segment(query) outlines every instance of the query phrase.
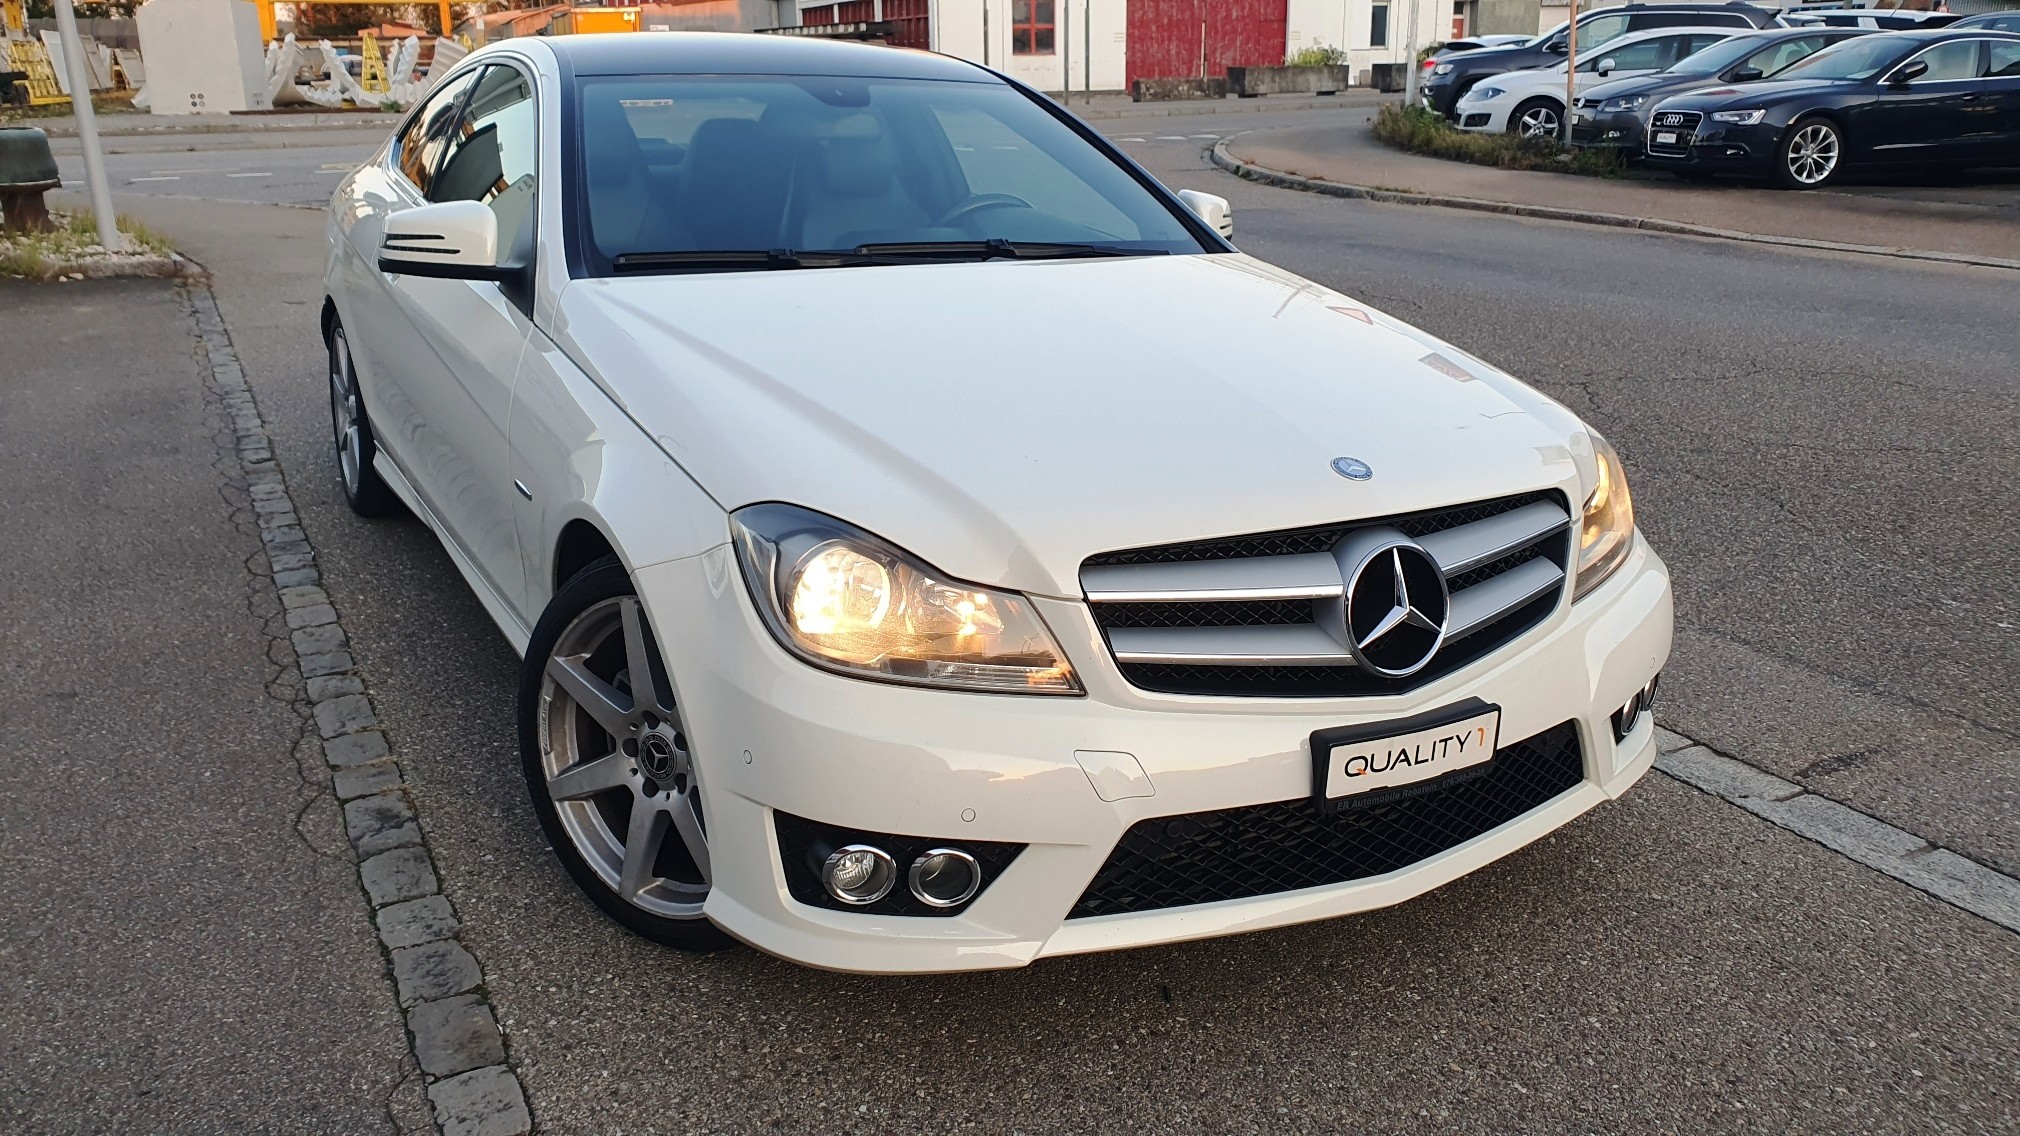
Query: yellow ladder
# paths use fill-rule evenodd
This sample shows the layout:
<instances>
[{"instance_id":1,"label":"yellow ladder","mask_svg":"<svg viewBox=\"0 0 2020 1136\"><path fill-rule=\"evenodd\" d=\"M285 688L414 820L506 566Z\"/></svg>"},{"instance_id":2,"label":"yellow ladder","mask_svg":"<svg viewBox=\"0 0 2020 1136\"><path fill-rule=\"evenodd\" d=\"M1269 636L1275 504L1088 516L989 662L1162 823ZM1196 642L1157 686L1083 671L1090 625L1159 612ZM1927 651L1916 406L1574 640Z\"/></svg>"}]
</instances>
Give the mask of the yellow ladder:
<instances>
[{"instance_id":1,"label":"yellow ladder","mask_svg":"<svg viewBox=\"0 0 2020 1136\"><path fill-rule=\"evenodd\" d=\"M371 34L361 34L362 63L359 82L361 87L367 91L382 94L390 90L382 54L379 48L376 36Z\"/></svg>"},{"instance_id":2,"label":"yellow ladder","mask_svg":"<svg viewBox=\"0 0 2020 1136\"><path fill-rule=\"evenodd\" d=\"M29 39L12 39L5 41L11 55L12 69L26 73L30 106L36 106L66 102L68 97L62 93L46 51L42 43Z\"/></svg>"}]
</instances>

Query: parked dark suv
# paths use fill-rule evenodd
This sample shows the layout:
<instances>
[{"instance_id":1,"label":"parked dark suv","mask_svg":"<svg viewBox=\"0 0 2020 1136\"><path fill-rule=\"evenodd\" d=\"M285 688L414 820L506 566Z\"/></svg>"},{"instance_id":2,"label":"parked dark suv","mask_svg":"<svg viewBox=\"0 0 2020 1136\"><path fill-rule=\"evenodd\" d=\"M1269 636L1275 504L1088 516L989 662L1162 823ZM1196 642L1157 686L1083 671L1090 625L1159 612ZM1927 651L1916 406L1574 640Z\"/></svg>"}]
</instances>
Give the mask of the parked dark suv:
<instances>
[{"instance_id":1,"label":"parked dark suv","mask_svg":"<svg viewBox=\"0 0 2020 1136\"><path fill-rule=\"evenodd\" d=\"M1578 17L1578 50L1582 54L1626 33L1680 26L1765 28L1776 24L1777 12L1737 0L1730 3L1629 4L1595 10ZM1459 97L1480 80L1509 71L1555 65L1569 50L1566 24L1523 44L1467 52L1438 63L1424 79L1422 93L1425 105L1449 117Z\"/></svg>"}]
</instances>

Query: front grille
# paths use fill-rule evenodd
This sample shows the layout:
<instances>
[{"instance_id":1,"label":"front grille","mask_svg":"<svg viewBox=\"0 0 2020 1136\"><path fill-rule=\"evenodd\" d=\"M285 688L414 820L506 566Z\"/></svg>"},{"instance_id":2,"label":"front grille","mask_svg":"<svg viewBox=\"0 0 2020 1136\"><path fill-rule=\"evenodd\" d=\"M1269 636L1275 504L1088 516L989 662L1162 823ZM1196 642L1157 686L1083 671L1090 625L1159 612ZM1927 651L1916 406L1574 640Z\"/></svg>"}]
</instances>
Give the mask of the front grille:
<instances>
[{"instance_id":1,"label":"front grille","mask_svg":"<svg viewBox=\"0 0 2020 1136\"><path fill-rule=\"evenodd\" d=\"M1654 114L1647 132L1646 148L1648 153L1659 156L1680 157L1688 156L1703 115L1699 112L1662 111ZM1677 133L1677 142L1672 145L1660 145L1655 140L1658 133L1673 130Z\"/></svg>"},{"instance_id":2,"label":"front grille","mask_svg":"<svg viewBox=\"0 0 2020 1136\"><path fill-rule=\"evenodd\" d=\"M1370 878L1405 868L1508 823L1580 785L1585 773L1576 722L1567 722L1528 739L1501 747L1483 772L1463 770L1436 781L1342 802L1335 816L1322 816L1310 798L1254 806L1137 821L1124 835L1068 916L1085 918L1249 898Z\"/></svg>"},{"instance_id":3,"label":"front grille","mask_svg":"<svg viewBox=\"0 0 2020 1136\"><path fill-rule=\"evenodd\" d=\"M1405 693L1448 675L1494 652L1546 620L1559 603L1561 589L1496 612L1491 620L1448 642L1426 667L1405 678L1388 678L1362 668L1346 657L1309 662L1263 663L1233 659L1181 661L1117 657L1118 669L1127 682L1141 689L1174 694L1249 697L1357 697ZM1360 521L1109 552L1088 558L1082 567L1113 575L1134 566L1189 565L1327 553L1361 529L1387 527L1419 540L1546 502L1563 510L1566 498L1554 491L1540 491L1491 500ZM1090 592L1090 612L1105 634L1143 635L1142 629L1201 630L1243 628L1314 628L1336 618L1338 599L1104 598ZM1486 562L1448 574L1446 588L1454 596L1539 558L1561 570L1568 565L1569 527L1558 528Z\"/></svg>"},{"instance_id":4,"label":"front grille","mask_svg":"<svg viewBox=\"0 0 2020 1136\"><path fill-rule=\"evenodd\" d=\"M1491 117L1490 113L1469 113L1463 116L1462 126L1469 128L1479 128L1487 125Z\"/></svg>"}]
</instances>

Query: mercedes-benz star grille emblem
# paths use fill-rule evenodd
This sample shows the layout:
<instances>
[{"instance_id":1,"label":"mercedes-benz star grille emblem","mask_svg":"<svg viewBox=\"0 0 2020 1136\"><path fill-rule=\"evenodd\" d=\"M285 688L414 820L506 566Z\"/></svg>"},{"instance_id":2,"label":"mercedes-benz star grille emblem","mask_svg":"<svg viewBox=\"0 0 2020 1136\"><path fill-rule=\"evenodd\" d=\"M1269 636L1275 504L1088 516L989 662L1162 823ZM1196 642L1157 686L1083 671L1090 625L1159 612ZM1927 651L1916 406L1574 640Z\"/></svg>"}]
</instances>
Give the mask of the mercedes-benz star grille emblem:
<instances>
[{"instance_id":1,"label":"mercedes-benz star grille emblem","mask_svg":"<svg viewBox=\"0 0 2020 1136\"><path fill-rule=\"evenodd\" d=\"M1400 536L1362 552L1346 578L1344 613L1348 643L1360 666L1376 674L1394 678L1406 677L1426 667L1442 644L1449 621L1449 596L1442 569L1424 548Z\"/></svg>"}]
</instances>

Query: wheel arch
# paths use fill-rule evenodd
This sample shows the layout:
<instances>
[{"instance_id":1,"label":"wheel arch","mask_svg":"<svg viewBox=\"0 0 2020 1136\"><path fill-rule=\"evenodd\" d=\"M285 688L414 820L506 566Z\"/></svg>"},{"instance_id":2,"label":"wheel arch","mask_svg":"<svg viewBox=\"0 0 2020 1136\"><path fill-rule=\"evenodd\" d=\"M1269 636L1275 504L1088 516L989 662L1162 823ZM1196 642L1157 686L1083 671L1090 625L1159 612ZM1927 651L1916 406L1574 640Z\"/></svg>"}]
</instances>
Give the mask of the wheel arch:
<instances>
[{"instance_id":1,"label":"wheel arch","mask_svg":"<svg viewBox=\"0 0 2020 1136\"><path fill-rule=\"evenodd\" d=\"M586 568L606 558L615 559L629 571L629 567L617 547L598 523L578 516L566 522L557 534L551 553L550 594L558 590Z\"/></svg>"}]
</instances>

